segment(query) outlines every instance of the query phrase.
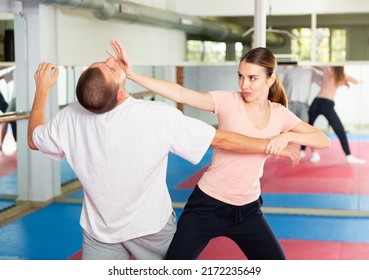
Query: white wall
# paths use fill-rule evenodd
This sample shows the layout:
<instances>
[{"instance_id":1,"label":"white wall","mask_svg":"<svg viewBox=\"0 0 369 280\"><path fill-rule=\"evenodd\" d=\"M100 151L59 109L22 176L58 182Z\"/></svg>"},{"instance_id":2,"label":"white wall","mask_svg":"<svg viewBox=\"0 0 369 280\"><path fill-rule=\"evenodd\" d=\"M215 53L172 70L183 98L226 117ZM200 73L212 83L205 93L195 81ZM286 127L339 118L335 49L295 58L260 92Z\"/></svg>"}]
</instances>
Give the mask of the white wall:
<instances>
[{"instance_id":1,"label":"white wall","mask_svg":"<svg viewBox=\"0 0 369 280\"><path fill-rule=\"evenodd\" d=\"M184 66L184 85L185 87L204 92L219 90L238 90L237 77L238 63L233 63L233 64L205 66L198 65L194 66ZM212 125L217 125L218 123L216 115L212 114L212 113L199 110L186 106L185 105L184 112L185 114L193 117L198 118Z\"/></svg>"},{"instance_id":2,"label":"white wall","mask_svg":"<svg viewBox=\"0 0 369 280\"><path fill-rule=\"evenodd\" d=\"M369 113L368 109L369 103L369 63L365 63L361 65L345 65L345 72L350 75L362 81L362 83L358 85L351 85L350 88L345 87L341 87L337 92L336 100L336 104L335 108L342 121L348 130L352 125L356 126L363 125L367 128L369 125Z\"/></svg>"},{"instance_id":3,"label":"white wall","mask_svg":"<svg viewBox=\"0 0 369 280\"><path fill-rule=\"evenodd\" d=\"M57 10L56 22L57 30L57 52L58 64L69 65L90 65L93 61L105 60L107 57L106 50L110 48L109 41L113 39L119 40L124 46L128 54L130 59L134 65L166 65L183 63L185 56L185 42L186 38L184 32L172 29L157 28L145 25L132 24L122 21L106 21L97 19L87 10L83 10L71 9L67 7L62 7Z\"/></svg>"}]
</instances>

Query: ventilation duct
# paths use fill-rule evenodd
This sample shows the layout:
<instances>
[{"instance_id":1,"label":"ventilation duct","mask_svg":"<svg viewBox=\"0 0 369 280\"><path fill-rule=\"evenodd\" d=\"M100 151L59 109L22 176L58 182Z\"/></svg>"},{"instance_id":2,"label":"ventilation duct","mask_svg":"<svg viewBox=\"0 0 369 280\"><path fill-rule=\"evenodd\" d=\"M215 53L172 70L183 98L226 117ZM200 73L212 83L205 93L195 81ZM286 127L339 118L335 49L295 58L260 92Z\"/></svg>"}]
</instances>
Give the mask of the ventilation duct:
<instances>
[{"instance_id":1,"label":"ventilation duct","mask_svg":"<svg viewBox=\"0 0 369 280\"><path fill-rule=\"evenodd\" d=\"M143 5L141 5L121 0L33 0L33 2L37 2L41 4L49 4L69 6L76 8L92 10L95 17L104 20L119 20L148 25L181 30L189 34L207 37L209 40L227 42L245 42L246 39L242 36L245 31L243 27L239 25L226 22L222 22L173 12ZM267 42L271 45L281 45L285 43L285 38L281 36L272 35L267 37Z\"/></svg>"}]
</instances>

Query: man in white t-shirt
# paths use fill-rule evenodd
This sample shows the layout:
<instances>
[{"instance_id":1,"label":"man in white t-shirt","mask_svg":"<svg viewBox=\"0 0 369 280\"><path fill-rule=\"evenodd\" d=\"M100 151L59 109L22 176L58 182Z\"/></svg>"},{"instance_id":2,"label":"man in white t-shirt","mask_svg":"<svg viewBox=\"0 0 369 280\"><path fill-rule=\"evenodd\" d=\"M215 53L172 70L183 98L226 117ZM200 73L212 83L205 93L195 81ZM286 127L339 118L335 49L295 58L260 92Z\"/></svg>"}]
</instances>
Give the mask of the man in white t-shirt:
<instances>
[{"instance_id":1,"label":"man in white t-shirt","mask_svg":"<svg viewBox=\"0 0 369 280\"><path fill-rule=\"evenodd\" d=\"M317 94L312 91L312 87L314 83L319 86L321 82L321 74L317 73L314 67L300 66L292 66L287 69L283 76L284 77L282 83L285 89L286 94L288 99L288 106L289 110L293 112L297 116L304 121L307 122L309 121L309 114L308 114L310 105ZM312 153L311 162L318 162L320 159L319 153L313 150ZM305 150L301 149L300 155L303 159L306 155Z\"/></svg>"},{"instance_id":2,"label":"man in white t-shirt","mask_svg":"<svg viewBox=\"0 0 369 280\"><path fill-rule=\"evenodd\" d=\"M268 140L252 138L231 132L220 131L198 120L184 116L180 111L164 103L133 99L124 88L126 78L124 65L118 60L111 57L105 61L95 63L83 72L78 82L76 92L78 101L71 104L62 110L51 120L46 122L45 118L46 100L49 92L57 80L59 71L52 63L41 63L35 74L36 88L35 97L29 121L28 142L31 149L40 151L57 160L65 156L83 186L84 197L80 223L83 230L82 259L163 259L176 229L175 217L166 183L166 176L168 153L172 152L195 164L200 161L210 145L214 147L242 153L263 153ZM293 166L299 162L298 150L289 145L280 155L291 159Z\"/></svg>"},{"instance_id":3,"label":"man in white t-shirt","mask_svg":"<svg viewBox=\"0 0 369 280\"><path fill-rule=\"evenodd\" d=\"M318 84L320 80L319 74L316 73L315 69L311 67L299 66L292 66L287 69L283 76L284 77L282 81L288 100L288 108L296 115L301 119L308 122L308 113L309 107L314 97L312 91L312 84L314 83Z\"/></svg>"}]
</instances>

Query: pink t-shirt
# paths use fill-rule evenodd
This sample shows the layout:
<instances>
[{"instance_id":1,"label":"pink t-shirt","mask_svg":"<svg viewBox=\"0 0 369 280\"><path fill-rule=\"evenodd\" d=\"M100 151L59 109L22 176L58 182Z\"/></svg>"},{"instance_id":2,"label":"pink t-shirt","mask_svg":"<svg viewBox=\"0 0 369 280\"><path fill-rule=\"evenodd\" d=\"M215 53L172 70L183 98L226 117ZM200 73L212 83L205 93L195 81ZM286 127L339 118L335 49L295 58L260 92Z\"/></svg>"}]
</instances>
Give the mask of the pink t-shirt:
<instances>
[{"instance_id":1,"label":"pink t-shirt","mask_svg":"<svg viewBox=\"0 0 369 280\"><path fill-rule=\"evenodd\" d=\"M330 67L323 67L323 74L321 82L319 94L318 92L317 97L319 98L323 98L335 101L335 98L337 90L339 86L335 79L333 69Z\"/></svg>"},{"instance_id":2,"label":"pink t-shirt","mask_svg":"<svg viewBox=\"0 0 369 280\"><path fill-rule=\"evenodd\" d=\"M255 201L260 195L260 179L263 174L263 169L264 163L268 156L264 154L242 154L216 149L215 148L211 165L200 180L198 185L201 190L214 198L229 204L236 205L243 205ZM268 138L290 130L296 126L301 120L291 112L283 106L277 103L270 103L271 107L270 121L264 129L260 130L254 127L250 121L244 107L244 101L241 93L233 91L217 91L215 92L210 92L215 102L215 109L214 113L218 115L218 125L219 130L237 132L249 136L259 138Z\"/></svg>"}]
</instances>

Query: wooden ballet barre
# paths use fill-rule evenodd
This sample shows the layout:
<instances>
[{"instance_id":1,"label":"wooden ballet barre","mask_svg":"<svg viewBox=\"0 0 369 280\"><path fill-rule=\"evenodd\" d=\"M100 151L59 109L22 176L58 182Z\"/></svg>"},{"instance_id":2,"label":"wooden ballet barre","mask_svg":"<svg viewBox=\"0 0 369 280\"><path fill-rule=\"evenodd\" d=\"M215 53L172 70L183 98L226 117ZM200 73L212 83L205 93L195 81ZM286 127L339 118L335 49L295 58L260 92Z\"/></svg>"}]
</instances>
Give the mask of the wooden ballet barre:
<instances>
[{"instance_id":1,"label":"wooden ballet barre","mask_svg":"<svg viewBox=\"0 0 369 280\"><path fill-rule=\"evenodd\" d=\"M146 92L132 93L131 95L136 98L141 98L145 96L148 96L155 95L155 93L151 91L144 91Z\"/></svg>"},{"instance_id":2,"label":"wooden ballet barre","mask_svg":"<svg viewBox=\"0 0 369 280\"><path fill-rule=\"evenodd\" d=\"M5 113L1 115L0 116L0 123L5 122L11 122L29 118L30 114L29 112L8 112L10 113Z\"/></svg>"},{"instance_id":3,"label":"wooden ballet barre","mask_svg":"<svg viewBox=\"0 0 369 280\"><path fill-rule=\"evenodd\" d=\"M5 122L11 122L20 120L24 119L28 119L30 115L30 112L10 112L6 113L0 114L0 123ZM64 105L59 106L59 109L62 109L68 105L68 104Z\"/></svg>"},{"instance_id":4,"label":"wooden ballet barre","mask_svg":"<svg viewBox=\"0 0 369 280\"><path fill-rule=\"evenodd\" d=\"M8 112L10 113L5 113L0 115L0 123L5 122L10 122L24 119L28 119L30 115L30 112ZM141 98L145 96L148 96L155 95L155 93L151 91L146 91L144 92L137 93L131 94L131 95L136 98ZM59 105L59 109L61 110L70 104L65 104L63 105Z\"/></svg>"}]
</instances>

